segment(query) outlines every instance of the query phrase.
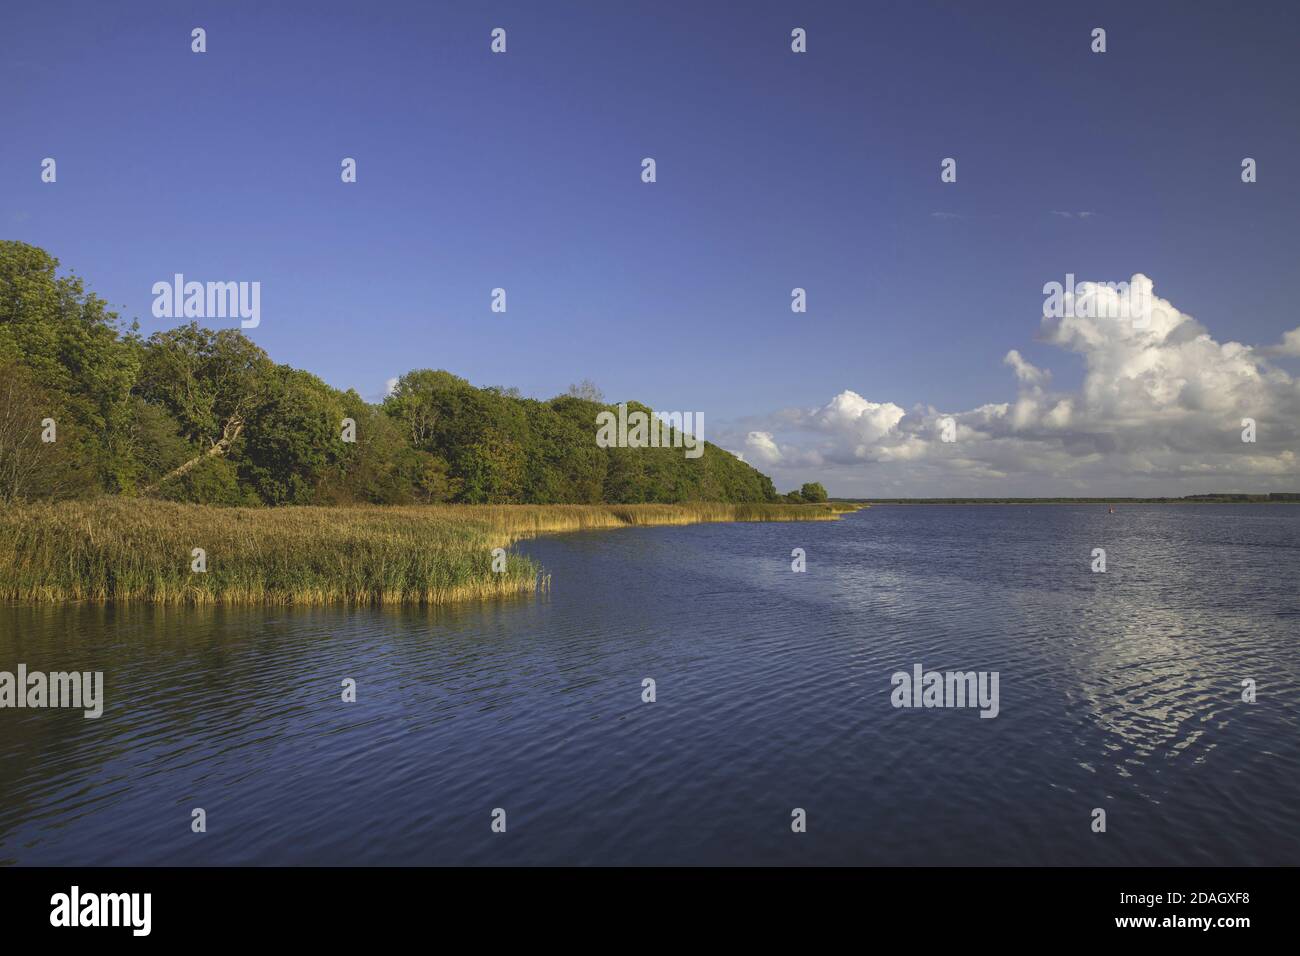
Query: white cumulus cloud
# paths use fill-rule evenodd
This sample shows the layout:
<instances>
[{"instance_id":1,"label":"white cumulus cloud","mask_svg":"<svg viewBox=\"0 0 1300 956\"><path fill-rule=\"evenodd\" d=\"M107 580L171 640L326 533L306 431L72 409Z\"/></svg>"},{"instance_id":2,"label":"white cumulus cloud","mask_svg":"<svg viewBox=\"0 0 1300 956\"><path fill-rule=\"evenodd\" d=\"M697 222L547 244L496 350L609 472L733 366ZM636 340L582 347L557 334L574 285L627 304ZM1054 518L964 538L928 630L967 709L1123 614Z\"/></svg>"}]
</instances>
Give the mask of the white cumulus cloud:
<instances>
[{"instance_id":1,"label":"white cumulus cloud","mask_svg":"<svg viewBox=\"0 0 1300 956\"><path fill-rule=\"evenodd\" d=\"M1300 354L1300 328L1285 334L1282 344L1268 349L1217 340L1197 320L1155 295L1152 280L1138 273L1127 284L1149 306L1135 322L1120 291L1106 285L1082 283L1065 300L1064 316L1041 318L1040 339L1083 359L1084 377L1077 390L1054 390L1050 370L1037 368L1013 348L1003 358L1014 374L1014 398L962 410L942 410L926 405L910 409L845 388L818 408L781 410L744 422L745 459L771 471L781 489L806 480L823 480L836 494L881 496L1186 494L1210 491L1300 491L1295 455L1300 441L1300 383L1269 358ZM942 423L949 416L956 421L957 442L941 442ZM1256 443L1241 441L1245 418L1256 420Z\"/></svg>"}]
</instances>

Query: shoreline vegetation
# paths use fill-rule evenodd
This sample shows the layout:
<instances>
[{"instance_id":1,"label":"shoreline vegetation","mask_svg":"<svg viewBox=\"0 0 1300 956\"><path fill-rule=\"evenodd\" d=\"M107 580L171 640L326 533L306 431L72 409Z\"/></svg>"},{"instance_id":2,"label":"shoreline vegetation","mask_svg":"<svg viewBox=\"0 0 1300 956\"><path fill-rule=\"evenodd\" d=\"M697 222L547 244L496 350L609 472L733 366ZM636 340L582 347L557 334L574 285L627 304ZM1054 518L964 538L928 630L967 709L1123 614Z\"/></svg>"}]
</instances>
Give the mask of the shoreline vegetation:
<instances>
[{"instance_id":1,"label":"shoreline vegetation","mask_svg":"<svg viewBox=\"0 0 1300 956\"><path fill-rule=\"evenodd\" d=\"M330 385L310 372L279 363L237 328L206 328L194 320L144 337L73 275L59 275L59 261L40 247L0 240L0 505L36 500L92 500L115 495L224 506L494 504L582 504L821 501L826 491L815 481L782 497L768 476L704 437L702 412L659 412L632 400L608 404L597 385L585 380L550 398L526 397L514 386L477 386L446 370L415 368L395 378L376 402Z\"/></svg>"},{"instance_id":2,"label":"shoreline vegetation","mask_svg":"<svg viewBox=\"0 0 1300 956\"><path fill-rule=\"evenodd\" d=\"M806 504L732 503L553 505L463 505L234 508L123 498L24 504L0 508L0 600L27 603L71 602L140 602L168 605L377 605L396 604L440 605L526 594L549 588L549 577L537 563L517 552L505 551L505 571L494 572L492 551L541 534L637 526L678 525L709 522L834 520L863 506L845 502ZM194 571L195 549L202 548L206 571Z\"/></svg>"},{"instance_id":3,"label":"shoreline vegetation","mask_svg":"<svg viewBox=\"0 0 1300 956\"><path fill-rule=\"evenodd\" d=\"M72 274L59 275L59 260L34 245L0 240L0 601L186 604L444 604L545 590L550 580L535 562L505 549L524 537L574 530L721 521L830 520L861 505L831 504L818 481L779 495L770 477L703 437L701 413L658 413L635 401L610 404L588 380L548 399L529 398L506 386L477 387L445 370L415 369L393 380L382 400L371 402L272 358L236 328L205 329L194 321L144 337ZM616 439L601 423L618 421Z\"/></svg>"},{"instance_id":4,"label":"shoreline vegetation","mask_svg":"<svg viewBox=\"0 0 1300 956\"><path fill-rule=\"evenodd\" d=\"M830 499L831 503L851 503L867 505L980 505L992 504L1003 505L1078 504L1101 505L1150 504L1300 504L1300 492L1292 493L1247 494L1226 493L1193 495L1177 497L1077 497L1005 498L952 497L944 498L870 498L862 499L836 498Z\"/></svg>"}]
</instances>

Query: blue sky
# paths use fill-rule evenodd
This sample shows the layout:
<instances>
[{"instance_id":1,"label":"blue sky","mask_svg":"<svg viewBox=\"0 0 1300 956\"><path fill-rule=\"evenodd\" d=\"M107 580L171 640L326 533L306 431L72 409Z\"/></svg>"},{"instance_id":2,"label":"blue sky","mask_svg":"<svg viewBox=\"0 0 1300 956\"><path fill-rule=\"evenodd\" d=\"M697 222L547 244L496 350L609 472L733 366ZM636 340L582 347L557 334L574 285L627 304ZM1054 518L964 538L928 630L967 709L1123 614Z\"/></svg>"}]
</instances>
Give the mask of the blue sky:
<instances>
[{"instance_id":1,"label":"blue sky","mask_svg":"<svg viewBox=\"0 0 1300 956\"><path fill-rule=\"evenodd\" d=\"M262 326L248 333L274 357L374 398L390 378L414 367L444 367L479 384L507 384L544 398L583 378L595 379L610 400L634 398L664 409L701 410L738 444L747 427L780 437L779 409L816 409L847 390L870 400L958 412L1017 398L1017 380L1002 360L1010 348L1053 373L1053 388L1084 389L1087 358L1040 339L1044 281L1151 276L1158 294L1205 326L1216 341L1268 346L1297 326L1294 292L1300 188L1289 164L1300 153L1294 13L1282 4L800 3L50 3L8 8L0 48L7 91L0 151L0 221L4 236L44 246L147 333L176 323L151 316L152 284L182 271L188 279L261 281ZM834 437L803 422L809 440L769 466L789 481L831 473L847 494L875 487L870 454L840 463L824 444ZM1064 473L1048 465L1017 488L1054 492ZM808 313L790 313L790 289L808 289ZM339 182L342 157L357 158L358 183ZM1259 161L1259 183L1240 182L1242 157ZM790 52L790 29L808 30L808 54ZM508 313L489 311L490 289L507 288ZM490 53L489 31L507 29L508 53ZM58 183L40 182L40 160L57 158ZM958 159L957 183L939 182L942 158ZM190 30L207 29L208 53L190 52ZM640 160L655 157L659 181L641 183ZM1091 53L1089 32L1106 28L1108 52ZM1294 356L1271 360L1294 376Z\"/></svg>"}]
</instances>

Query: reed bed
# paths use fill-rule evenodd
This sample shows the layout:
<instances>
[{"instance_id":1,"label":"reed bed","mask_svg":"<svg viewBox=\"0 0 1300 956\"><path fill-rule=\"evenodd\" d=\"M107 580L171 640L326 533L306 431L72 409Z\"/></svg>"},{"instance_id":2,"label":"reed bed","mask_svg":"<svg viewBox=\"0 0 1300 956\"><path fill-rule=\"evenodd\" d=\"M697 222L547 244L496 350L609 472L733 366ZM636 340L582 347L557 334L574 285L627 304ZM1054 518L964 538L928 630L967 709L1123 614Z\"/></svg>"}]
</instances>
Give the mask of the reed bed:
<instances>
[{"instance_id":1,"label":"reed bed","mask_svg":"<svg viewBox=\"0 0 1300 956\"><path fill-rule=\"evenodd\" d=\"M494 572L492 550L538 534L632 526L681 525L701 522L834 520L843 509L835 504L533 505L483 505L221 508L138 499L111 499L0 507L0 599L24 602L110 601L167 604L381 605L388 604L440 605L529 593L550 586L540 567L525 556L507 551L505 572ZM195 547L205 551L207 572L192 571Z\"/></svg>"}]
</instances>

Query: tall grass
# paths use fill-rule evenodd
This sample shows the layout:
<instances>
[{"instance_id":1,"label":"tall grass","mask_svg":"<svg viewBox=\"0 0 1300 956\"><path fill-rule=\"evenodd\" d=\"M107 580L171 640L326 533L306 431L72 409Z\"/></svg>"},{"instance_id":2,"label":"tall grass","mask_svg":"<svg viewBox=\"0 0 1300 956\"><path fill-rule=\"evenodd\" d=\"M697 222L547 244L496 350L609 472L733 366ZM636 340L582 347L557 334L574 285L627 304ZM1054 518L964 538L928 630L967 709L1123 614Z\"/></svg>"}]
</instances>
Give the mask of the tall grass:
<instances>
[{"instance_id":1,"label":"tall grass","mask_svg":"<svg viewBox=\"0 0 1300 956\"><path fill-rule=\"evenodd\" d=\"M110 499L0 507L0 599L27 602L96 601L140 601L164 604L442 604L531 592L550 583L536 563L516 553L508 553L504 573L492 571L492 550L538 534L640 525L670 525L723 521L833 520L842 509L833 505L746 504L284 507L271 509L221 508L135 499ZM206 552L206 573L190 569L195 547Z\"/></svg>"}]
</instances>

